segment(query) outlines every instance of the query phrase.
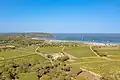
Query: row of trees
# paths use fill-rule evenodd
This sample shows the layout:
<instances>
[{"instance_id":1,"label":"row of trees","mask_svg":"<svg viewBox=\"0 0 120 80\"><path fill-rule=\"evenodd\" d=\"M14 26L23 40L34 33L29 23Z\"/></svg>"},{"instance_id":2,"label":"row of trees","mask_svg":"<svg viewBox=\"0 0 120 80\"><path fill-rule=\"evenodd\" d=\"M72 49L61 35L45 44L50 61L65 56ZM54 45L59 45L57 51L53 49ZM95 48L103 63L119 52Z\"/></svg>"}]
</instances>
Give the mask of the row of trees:
<instances>
[{"instance_id":1,"label":"row of trees","mask_svg":"<svg viewBox=\"0 0 120 80\"><path fill-rule=\"evenodd\" d=\"M2 51L14 50L14 49L17 49L21 47L27 47L27 46L36 45L43 43L43 41L42 40L34 40L34 39L27 38L21 35L18 36L18 35L11 35L12 36L4 35L4 37L3 36L0 36L0 38L3 38L3 40L1 41L1 43L0 43L0 53ZM4 39L5 38L5 39Z\"/></svg>"},{"instance_id":2,"label":"row of trees","mask_svg":"<svg viewBox=\"0 0 120 80\"><path fill-rule=\"evenodd\" d=\"M93 51L97 53L97 55L99 55L101 57L107 57L107 55L102 53L99 53L97 50L93 49Z\"/></svg>"},{"instance_id":3,"label":"row of trees","mask_svg":"<svg viewBox=\"0 0 120 80\"><path fill-rule=\"evenodd\" d=\"M80 45L78 44L73 44L75 43L70 44L66 43L44 43L38 46L41 47L58 47L63 46L72 47L76 47Z\"/></svg>"}]
</instances>

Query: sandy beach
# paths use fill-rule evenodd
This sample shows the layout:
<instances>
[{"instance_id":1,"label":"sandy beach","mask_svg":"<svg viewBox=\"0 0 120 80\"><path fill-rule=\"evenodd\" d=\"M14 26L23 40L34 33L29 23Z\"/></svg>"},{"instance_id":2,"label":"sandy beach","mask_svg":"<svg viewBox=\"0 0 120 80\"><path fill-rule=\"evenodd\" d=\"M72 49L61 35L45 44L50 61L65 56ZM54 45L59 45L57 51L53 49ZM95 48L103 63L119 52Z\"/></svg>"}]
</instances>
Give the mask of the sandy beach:
<instances>
[{"instance_id":1,"label":"sandy beach","mask_svg":"<svg viewBox=\"0 0 120 80\"><path fill-rule=\"evenodd\" d=\"M77 41L73 41L61 40L46 40L44 41L49 43L54 42L56 43L61 42L73 42L82 43L86 45L97 46L116 46L120 44L108 43L101 43L93 42L89 42Z\"/></svg>"}]
</instances>

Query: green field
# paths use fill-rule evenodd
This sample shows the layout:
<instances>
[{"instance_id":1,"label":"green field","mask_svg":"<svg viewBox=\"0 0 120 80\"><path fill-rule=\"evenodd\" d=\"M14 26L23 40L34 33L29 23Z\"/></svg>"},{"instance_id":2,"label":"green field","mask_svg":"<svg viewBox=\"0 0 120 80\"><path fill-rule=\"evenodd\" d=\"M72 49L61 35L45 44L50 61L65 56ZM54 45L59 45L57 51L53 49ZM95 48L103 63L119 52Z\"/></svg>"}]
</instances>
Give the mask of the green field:
<instances>
[{"instance_id":1,"label":"green field","mask_svg":"<svg viewBox=\"0 0 120 80\"><path fill-rule=\"evenodd\" d=\"M36 73L32 72L34 73L30 72L32 73L21 73L20 75L20 79L18 80L37 80L37 76Z\"/></svg>"},{"instance_id":2,"label":"green field","mask_svg":"<svg viewBox=\"0 0 120 80\"><path fill-rule=\"evenodd\" d=\"M40 61L38 62L43 63L46 59L43 57L39 55L35 54L32 55L23 57L13 59L19 62L21 62L25 61L23 62L28 61L32 62L36 61Z\"/></svg>"},{"instance_id":3,"label":"green field","mask_svg":"<svg viewBox=\"0 0 120 80\"><path fill-rule=\"evenodd\" d=\"M13 61L20 64L21 63L26 62L37 63L35 62L42 63L47 60L43 57L39 55L35 54L30 54L32 55L20 56L22 57L16 56L18 57L5 59L0 60L0 63L5 63L3 62L8 63L12 61Z\"/></svg>"},{"instance_id":4,"label":"green field","mask_svg":"<svg viewBox=\"0 0 120 80\"><path fill-rule=\"evenodd\" d=\"M94 55L95 54L91 52L88 47L66 47L64 51L74 56L79 58L80 59L75 61L71 63L70 63L72 67L76 67L76 69L81 68L83 68L91 71L101 75L102 76L108 76L113 75L119 72L120 70L119 65L120 67L120 62L115 60L120 60L120 50L115 48L111 48L111 49L104 47L106 48L95 48L95 50L99 51L97 52L103 54L107 54L108 56L106 57L112 59L112 61L106 60L108 59L100 58Z\"/></svg>"},{"instance_id":5,"label":"green field","mask_svg":"<svg viewBox=\"0 0 120 80\"><path fill-rule=\"evenodd\" d=\"M120 55L112 55L108 56L108 58L116 60L120 60Z\"/></svg>"},{"instance_id":6,"label":"green field","mask_svg":"<svg viewBox=\"0 0 120 80\"><path fill-rule=\"evenodd\" d=\"M18 49L20 50L28 52L35 52L35 51L37 47L38 46L29 46L24 48Z\"/></svg>"},{"instance_id":7,"label":"green field","mask_svg":"<svg viewBox=\"0 0 120 80\"><path fill-rule=\"evenodd\" d=\"M19 74L19 78L20 76L19 80L37 80L37 76L35 72L30 72L32 73L23 73ZM11 80L7 78L6 78L6 80Z\"/></svg>"},{"instance_id":8,"label":"green field","mask_svg":"<svg viewBox=\"0 0 120 80\"><path fill-rule=\"evenodd\" d=\"M119 65L120 67L120 62L116 61L102 61L104 62L99 62L87 63L73 64L72 65L72 66L81 67L88 70L92 71L103 76L107 76L112 75L118 72L119 71L120 71Z\"/></svg>"},{"instance_id":9,"label":"green field","mask_svg":"<svg viewBox=\"0 0 120 80\"><path fill-rule=\"evenodd\" d=\"M96 56L89 48L90 47L65 47L65 50L64 51L74 56L79 58L83 57L87 57Z\"/></svg>"},{"instance_id":10,"label":"green field","mask_svg":"<svg viewBox=\"0 0 120 80\"><path fill-rule=\"evenodd\" d=\"M112 75L120 71L119 65L120 67L120 62L118 61L112 61L115 60L120 60L120 50L116 49L102 48L96 48L94 49L98 51L98 53L105 54L109 55L106 57L114 60L110 61L109 60L98 57L89 49L89 46L80 46L78 47L66 47L64 48L64 52L68 53L69 54L78 58L77 60L76 58L76 60L72 62L68 62L68 64L70 64L73 68L73 72L75 71L79 71L81 67L82 68L83 68L91 71L101 75L103 76L107 76ZM1 59L0 63L7 63L11 61L14 61L20 64L24 62L39 63L39 64L34 67L41 65L40 64L40 63L43 64L45 63L43 62L47 60L43 57L37 54L31 54L36 52L35 51L37 48L37 46L28 46L28 47L17 49L19 50L11 50L3 52L0 52L0 61ZM38 49L40 53L57 53L62 51L63 47L41 47ZM36 74L35 72L32 72L28 73L21 73L20 76L20 80L36 80L37 78ZM9 59L7 58L13 58L11 57L15 57L17 58ZM8 60L3 60L3 58L7 59ZM22 55L26 55L27 56L22 56ZM23 57L18 57L21 56ZM31 77L28 77L29 76Z\"/></svg>"},{"instance_id":11,"label":"green field","mask_svg":"<svg viewBox=\"0 0 120 80\"><path fill-rule=\"evenodd\" d=\"M63 47L41 47L40 49L39 47L39 52L44 53L56 53L61 52Z\"/></svg>"},{"instance_id":12,"label":"green field","mask_svg":"<svg viewBox=\"0 0 120 80\"><path fill-rule=\"evenodd\" d=\"M14 50L9 50L11 51L0 52L0 57L6 58L15 57L23 55L31 54L30 53L22 52Z\"/></svg>"},{"instance_id":13,"label":"green field","mask_svg":"<svg viewBox=\"0 0 120 80\"><path fill-rule=\"evenodd\" d=\"M74 61L77 62L90 62L103 61L107 61L105 59L97 57L87 57L85 58L84 56L83 58L79 58L81 59Z\"/></svg>"},{"instance_id":14,"label":"green field","mask_svg":"<svg viewBox=\"0 0 120 80\"><path fill-rule=\"evenodd\" d=\"M100 54L113 55L120 55L120 50L118 49L116 49L112 48L114 49L110 48L95 48L95 50L97 50Z\"/></svg>"},{"instance_id":15,"label":"green field","mask_svg":"<svg viewBox=\"0 0 120 80\"><path fill-rule=\"evenodd\" d=\"M31 54L35 53L35 51L37 47L38 46L27 46L29 47L20 48L16 50L10 50L2 52L0 52L0 59L5 58L15 57L25 55Z\"/></svg>"}]
</instances>

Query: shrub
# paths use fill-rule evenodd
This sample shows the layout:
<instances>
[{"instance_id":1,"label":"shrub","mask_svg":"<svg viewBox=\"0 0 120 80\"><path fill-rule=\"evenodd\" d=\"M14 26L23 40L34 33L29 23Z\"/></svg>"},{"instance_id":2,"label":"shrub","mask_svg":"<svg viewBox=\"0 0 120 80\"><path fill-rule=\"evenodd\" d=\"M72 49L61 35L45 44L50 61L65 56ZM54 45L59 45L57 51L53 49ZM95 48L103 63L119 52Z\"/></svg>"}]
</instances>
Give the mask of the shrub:
<instances>
[{"instance_id":1,"label":"shrub","mask_svg":"<svg viewBox=\"0 0 120 80\"><path fill-rule=\"evenodd\" d=\"M59 57L58 60L61 61L66 61L70 58L67 56L62 56L64 57Z\"/></svg>"}]
</instances>

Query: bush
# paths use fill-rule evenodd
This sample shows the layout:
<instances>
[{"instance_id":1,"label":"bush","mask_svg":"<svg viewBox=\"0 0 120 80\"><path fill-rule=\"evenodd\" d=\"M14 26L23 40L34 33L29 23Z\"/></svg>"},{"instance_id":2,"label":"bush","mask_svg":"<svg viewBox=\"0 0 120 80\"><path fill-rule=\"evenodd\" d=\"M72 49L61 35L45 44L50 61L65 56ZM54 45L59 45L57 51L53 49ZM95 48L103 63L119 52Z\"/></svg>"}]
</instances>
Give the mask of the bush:
<instances>
[{"instance_id":1,"label":"bush","mask_svg":"<svg viewBox=\"0 0 120 80\"><path fill-rule=\"evenodd\" d=\"M58 60L61 61L66 61L70 58L67 56L62 56L64 57L59 57Z\"/></svg>"},{"instance_id":2,"label":"bush","mask_svg":"<svg viewBox=\"0 0 120 80\"><path fill-rule=\"evenodd\" d=\"M70 71L72 69L70 68L72 67L66 66L61 69L65 71Z\"/></svg>"}]
</instances>

